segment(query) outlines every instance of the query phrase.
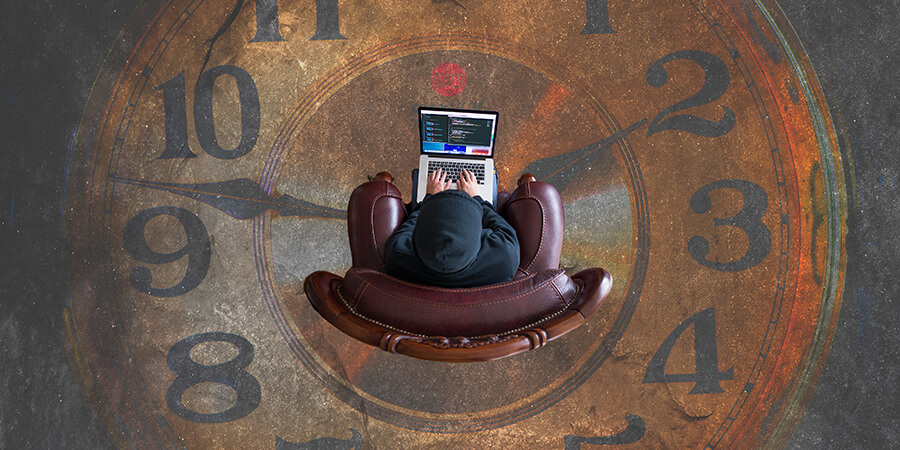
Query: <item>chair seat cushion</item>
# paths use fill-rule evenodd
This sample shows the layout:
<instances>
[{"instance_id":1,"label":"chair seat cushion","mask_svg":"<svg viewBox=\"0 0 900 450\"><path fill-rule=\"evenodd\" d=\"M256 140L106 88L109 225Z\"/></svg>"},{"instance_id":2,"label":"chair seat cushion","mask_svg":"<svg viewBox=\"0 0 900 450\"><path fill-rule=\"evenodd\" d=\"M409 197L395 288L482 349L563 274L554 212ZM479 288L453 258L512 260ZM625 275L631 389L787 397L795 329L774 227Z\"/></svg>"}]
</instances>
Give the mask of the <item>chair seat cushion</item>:
<instances>
[{"instance_id":1,"label":"chair seat cushion","mask_svg":"<svg viewBox=\"0 0 900 450\"><path fill-rule=\"evenodd\" d=\"M551 319L564 312L578 295L581 286L560 270L541 271L508 282L472 288L440 288L410 283L373 270L356 267L348 271L339 290L341 299L353 314L387 328L413 335L428 336L471 337L506 334L528 328Z\"/></svg>"}]
</instances>

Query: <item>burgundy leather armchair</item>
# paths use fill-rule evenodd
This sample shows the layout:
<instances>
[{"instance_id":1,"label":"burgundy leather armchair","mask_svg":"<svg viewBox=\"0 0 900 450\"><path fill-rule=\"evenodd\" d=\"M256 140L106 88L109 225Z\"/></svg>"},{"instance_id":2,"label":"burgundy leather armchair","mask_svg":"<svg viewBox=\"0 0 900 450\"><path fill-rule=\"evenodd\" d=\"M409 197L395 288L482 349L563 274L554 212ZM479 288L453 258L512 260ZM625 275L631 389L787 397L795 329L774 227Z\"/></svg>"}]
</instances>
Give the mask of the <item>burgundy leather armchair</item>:
<instances>
[{"instance_id":1,"label":"burgundy leather armchair","mask_svg":"<svg viewBox=\"0 0 900 450\"><path fill-rule=\"evenodd\" d=\"M516 230L521 250L520 267L514 279L508 282L471 288L443 288L416 284L397 279L384 273L385 242L406 217L407 209L389 175L384 173L353 191L348 206L348 226L353 266L343 277L323 271L310 274L303 285L308 299L321 316L344 333L383 350L433 361L466 362L493 360L539 347L583 324L598 308L609 292L612 284L611 276L601 268L585 269L570 277L559 267L564 221L561 200L556 189L525 174L512 194L498 196L497 209Z\"/></svg>"}]
</instances>

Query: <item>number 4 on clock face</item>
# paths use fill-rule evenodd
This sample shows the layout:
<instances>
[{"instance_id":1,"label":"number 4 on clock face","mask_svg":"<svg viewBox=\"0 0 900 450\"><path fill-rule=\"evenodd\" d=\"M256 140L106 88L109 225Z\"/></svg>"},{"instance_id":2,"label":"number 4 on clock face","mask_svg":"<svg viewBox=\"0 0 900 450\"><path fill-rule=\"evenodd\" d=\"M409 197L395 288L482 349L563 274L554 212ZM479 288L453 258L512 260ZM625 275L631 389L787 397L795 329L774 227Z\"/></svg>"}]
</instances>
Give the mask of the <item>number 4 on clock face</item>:
<instances>
[{"instance_id":1,"label":"number 4 on clock face","mask_svg":"<svg viewBox=\"0 0 900 450\"><path fill-rule=\"evenodd\" d=\"M689 394L698 394L721 393L725 392L719 382L726 380L734 380L734 371L733 367L723 372L719 371L718 353L717 349L716 334L715 309L711 308L699 312L682 322L665 340L654 355L646 370L643 383L692 382L696 384ZM665 365L675 344L687 328L693 324L694 329L695 374L669 374L665 372Z\"/></svg>"}]
</instances>

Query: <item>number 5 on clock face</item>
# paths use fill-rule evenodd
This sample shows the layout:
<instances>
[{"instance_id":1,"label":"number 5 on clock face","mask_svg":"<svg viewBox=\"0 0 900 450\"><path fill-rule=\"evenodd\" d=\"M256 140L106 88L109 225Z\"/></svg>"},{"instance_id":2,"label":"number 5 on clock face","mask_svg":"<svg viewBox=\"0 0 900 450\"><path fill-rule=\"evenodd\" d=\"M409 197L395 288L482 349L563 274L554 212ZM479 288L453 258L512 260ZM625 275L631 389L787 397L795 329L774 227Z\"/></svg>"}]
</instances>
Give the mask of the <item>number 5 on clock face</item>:
<instances>
[{"instance_id":1,"label":"number 5 on clock face","mask_svg":"<svg viewBox=\"0 0 900 450\"><path fill-rule=\"evenodd\" d=\"M251 448L288 448L319 445L352 447L569 448L610 445L646 448L781 445L791 436L826 356L842 287L845 208L836 139L814 75L777 4L742 0L677 2L584 0L517 2L437 1L433 2L157 0L141 4L97 80L77 135L67 204L73 249L72 299L65 311L72 366L97 417L116 445L126 447L210 447L238 442ZM566 223L561 262L568 272L603 266L616 280L611 295L586 325L540 349L487 364L435 364L382 352L337 331L315 313L303 295L302 280L316 269L342 274L351 266L345 223L348 194L369 175L388 170L405 196L413 189L406 174L418 156L415 111L419 105L500 110L496 164L502 190L512 190L520 174L527 171L561 191Z\"/></svg>"}]
</instances>

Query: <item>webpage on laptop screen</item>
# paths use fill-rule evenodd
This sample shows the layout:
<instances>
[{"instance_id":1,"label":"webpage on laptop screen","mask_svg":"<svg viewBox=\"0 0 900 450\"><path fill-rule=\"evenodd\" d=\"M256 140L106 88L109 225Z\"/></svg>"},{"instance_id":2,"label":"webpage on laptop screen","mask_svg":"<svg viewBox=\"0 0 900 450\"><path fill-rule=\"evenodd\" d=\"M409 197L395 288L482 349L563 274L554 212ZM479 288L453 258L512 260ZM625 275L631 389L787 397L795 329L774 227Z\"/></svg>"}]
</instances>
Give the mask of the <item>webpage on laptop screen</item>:
<instances>
[{"instance_id":1,"label":"webpage on laptop screen","mask_svg":"<svg viewBox=\"0 0 900 450\"><path fill-rule=\"evenodd\" d=\"M494 135L494 116L486 114L468 113L445 113L423 111L421 121L423 142L422 148L425 153L438 153L480 156L492 156L492 147Z\"/></svg>"}]
</instances>

